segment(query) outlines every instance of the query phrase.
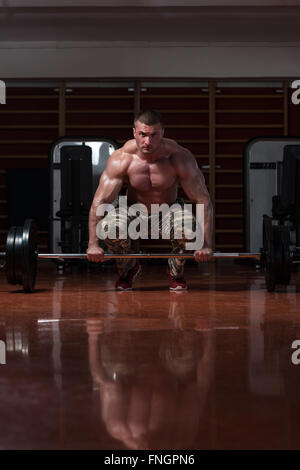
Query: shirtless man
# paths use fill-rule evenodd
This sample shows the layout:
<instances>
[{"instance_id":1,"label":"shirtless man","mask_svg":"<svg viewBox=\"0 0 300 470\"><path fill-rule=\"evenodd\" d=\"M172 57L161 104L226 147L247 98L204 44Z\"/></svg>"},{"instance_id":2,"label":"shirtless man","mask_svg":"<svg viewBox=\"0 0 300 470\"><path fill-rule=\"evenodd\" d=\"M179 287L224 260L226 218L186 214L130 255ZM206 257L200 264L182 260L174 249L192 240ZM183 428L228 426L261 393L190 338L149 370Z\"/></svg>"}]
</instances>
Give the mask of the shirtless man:
<instances>
[{"instance_id":1,"label":"shirtless man","mask_svg":"<svg viewBox=\"0 0 300 470\"><path fill-rule=\"evenodd\" d=\"M160 113L154 110L145 110L136 116L133 129L134 139L127 141L123 147L114 151L108 160L105 170L102 175L90 209L89 222L89 243L87 251L88 260L94 262L104 262L104 250L99 246L96 228L101 219L96 213L99 205L111 203L115 200L124 182L127 186L127 196L128 204L141 203L145 205L147 209L151 214L151 204L161 204L165 203L170 206L178 201L177 196L178 185L180 184L190 201L204 205L204 243L202 248L194 251L194 257L197 262L210 261L212 254L212 218L213 210L209 194L205 185L204 177L190 151L183 147L173 140L164 138L164 129ZM116 289L123 290L128 290L132 289L133 282L141 268L138 260L124 260L118 259L117 263L119 278L116 284ZM168 263L168 270L171 290L187 289L187 285L183 277L184 258L169 258ZM128 240L105 238L105 243L111 251L118 253L131 253L132 243L128 236ZM186 240L183 235L182 240L172 240L173 252L183 252ZM108 221L119 225L125 222L126 215L117 209L117 214Z\"/></svg>"}]
</instances>

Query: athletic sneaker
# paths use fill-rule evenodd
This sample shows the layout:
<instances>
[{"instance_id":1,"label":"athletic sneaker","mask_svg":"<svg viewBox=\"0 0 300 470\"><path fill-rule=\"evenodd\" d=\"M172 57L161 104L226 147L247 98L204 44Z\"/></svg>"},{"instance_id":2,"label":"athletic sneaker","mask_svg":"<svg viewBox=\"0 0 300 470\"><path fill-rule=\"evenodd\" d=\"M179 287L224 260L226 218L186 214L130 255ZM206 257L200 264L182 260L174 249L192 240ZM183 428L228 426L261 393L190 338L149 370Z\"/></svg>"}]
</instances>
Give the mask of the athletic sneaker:
<instances>
[{"instance_id":1,"label":"athletic sneaker","mask_svg":"<svg viewBox=\"0 0 300 470\"><path fill-rule=\"evenodd\" d=\"M115 289L119 290L132 290L133 283L140 272L141 270L141 266L139 262L136 262L135 266L131 269L128 272L126 277L125 278L119 277L116 283Z\"/></svg>"},{"instance_id":2,"label":"athletic sneaker","mask_svg":"<svg viewBox=\"0 0 300 470\"><path fill-rule=\"evenodd\" d=\"M176 290L187 290L188 288L186 282L183 277L179 278L175 278L174 275L173 277L170 271L169 266L167 266L167 272L169 276L170 281L170 285L169 289L173 291Z\"/></svg>"}]
</instances>

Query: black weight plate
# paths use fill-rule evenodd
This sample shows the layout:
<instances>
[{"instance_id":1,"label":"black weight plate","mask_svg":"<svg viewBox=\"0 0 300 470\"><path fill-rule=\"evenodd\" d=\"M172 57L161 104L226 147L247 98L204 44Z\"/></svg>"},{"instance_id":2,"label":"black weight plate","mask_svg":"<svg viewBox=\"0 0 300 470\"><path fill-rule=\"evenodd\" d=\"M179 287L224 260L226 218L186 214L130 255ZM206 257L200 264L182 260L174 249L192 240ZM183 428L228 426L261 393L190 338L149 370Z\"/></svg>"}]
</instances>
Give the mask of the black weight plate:
<instances>
[{"instance_id":1,"label":"black weight plate","mask_svg":"<svg viewBox=\"0 0 300 470\"><path fill-rule=\"evenodd\" d=\"M263 226L262 235L263 247L261 251L261 258L260 256L261 266L263 270L265 267L266 261L266 257L269 247L269 241L272 236L272 220L269 216L265 215L263 217Z\"/></svg>"},{"instance_id":2,"label":"black weight plate","mask_svg":"<svg viewBox=\"0 0 300 470\"><path fill-rule=\"evenodd\" d=\"M267 255L267 258L265 266L265 281L268 292L272 292L275 290L276 284L276 278L274 269L274 265L271 260L270 257L270 255Z\"/></svg>"},{"instance_id":3,"label":"black weight plate","mask_svg":"<svg viewBox=\"0 0 300 470\"><path fill-rule=\"evenodd\" d=\"M266 287L269 292L273 292L275 288L276 284L276 267L274 255L273 229L272 220L269 216L264 216L263 221L263 252L262 257L264 264L264 271Z\"/></svg>"},{"instance_id":4,"label":"black weight plate","mask_svg":"<svg viewBox=\"0 0 300 470\"><path fill-rule=\"evenodd\" d=\"M32 292L34 289L36 277L37 269L37 252L36 231L36 227L35 222L31 219L27 219L24 224L22 236L23 257L22 276L22 282L25 292Z\"/></svg>"},{"instance_id":5,"label":"black weight plate","mask_svg":"<svg viewBox=\"0 0 300 470\"><path fill-rule=\"evenodd\" d=\"M290 246L290 234L288 226L277 226L273 228L277 230L275 230L275 242L276 246L275 248L277 255L276 280L276 284L288 285L290 284L291 272Z\"/></svg>"},{"instance_id":6,"label":"black weight plate","mask_svg":"<svg viewBox=\"0 0 300 470\"><path fill-rule=\"evenodd\" d=\"M14 262L14 247L15 239L16 227L14 226L9 229L7 236L6 243L5 265L5 267L7 282L10 284L14 285L16 284L16 280Z\"/></svg>"},{"instance_id":7,"label":"black weight plate","mask_svg":"<svg viewBox=\"0 0 300 470\"><path fill-rule=\"evenodd\" d=\"M283 248L284 252L283 254L284 260L284 267L285 265L283 281L284 280L284 285L288 285L290 284L292 268L291 248L290 244L291 244L289 227L285 226L283 234L284 238Z\"/></svg>"},{"instance_id":8,"label":"black weight plate","mask_svg":"<svg viewBox=\"0 0 300 470\"><path fill-rule=\"evenodd\" d=\"M24 285L23 284L23 227L19 225L16 229L14 248L14 264L15 274L16 284Z\"/></svg>"}]
</instances>

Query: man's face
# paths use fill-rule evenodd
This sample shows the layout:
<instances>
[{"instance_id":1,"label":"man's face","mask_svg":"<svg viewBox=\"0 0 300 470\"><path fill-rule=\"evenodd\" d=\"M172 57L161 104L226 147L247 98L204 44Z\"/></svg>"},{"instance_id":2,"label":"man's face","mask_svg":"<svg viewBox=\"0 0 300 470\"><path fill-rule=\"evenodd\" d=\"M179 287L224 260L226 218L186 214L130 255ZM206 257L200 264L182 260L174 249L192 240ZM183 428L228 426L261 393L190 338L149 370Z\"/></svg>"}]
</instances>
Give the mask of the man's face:
<instances>
[{"instance_id":1,"label":"man's face","mask_svg":"<svg viewBox=\"0 0 300 470\"><path fill-rule=\"evenodd\" d=\"M149 154L153 154L159 147L164 134L164 130L159 123L152 126L149 126L138 121L137 120L136 126L133 130L134 135L137 145L138 149L145 155Z\"/></svg>"}]
</instances>

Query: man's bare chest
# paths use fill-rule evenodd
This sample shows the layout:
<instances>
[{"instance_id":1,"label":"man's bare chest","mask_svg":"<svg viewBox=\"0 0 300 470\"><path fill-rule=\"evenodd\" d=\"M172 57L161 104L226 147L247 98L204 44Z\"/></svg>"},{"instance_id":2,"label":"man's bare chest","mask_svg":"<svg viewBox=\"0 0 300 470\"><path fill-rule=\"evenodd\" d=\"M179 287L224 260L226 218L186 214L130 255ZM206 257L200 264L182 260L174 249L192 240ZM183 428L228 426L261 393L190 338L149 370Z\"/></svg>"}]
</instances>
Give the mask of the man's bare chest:
<instances>
[{"instance_id":1,"label":"man's bare chest","mask_svg":"<svg viewBox=\"0 0 300 470\"><path fill-rule=\"evenodd\" d=\"M127 176L129 185L134 189L138 191L165 190L176 183L176 176L175 171L169 159L163 159L153 163L143 162L136 162L129 167Z\"/></svg>"}]
</instances>

